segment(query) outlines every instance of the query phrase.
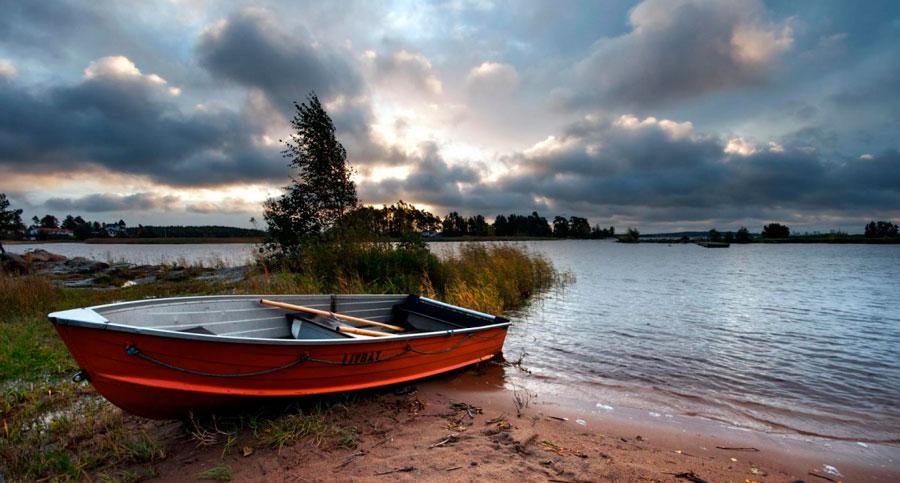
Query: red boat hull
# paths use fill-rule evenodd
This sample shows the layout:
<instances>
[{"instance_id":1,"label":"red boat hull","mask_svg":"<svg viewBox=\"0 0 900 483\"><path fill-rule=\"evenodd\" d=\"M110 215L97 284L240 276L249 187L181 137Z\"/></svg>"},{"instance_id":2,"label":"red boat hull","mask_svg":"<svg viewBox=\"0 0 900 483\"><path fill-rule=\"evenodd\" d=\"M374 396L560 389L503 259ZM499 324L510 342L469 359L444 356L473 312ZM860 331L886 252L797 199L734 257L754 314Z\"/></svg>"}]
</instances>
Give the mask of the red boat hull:
<instances>
[{"instance_id":1,"label":"red boat hull","mask_svg":"<svg viewBox=\"0 0 900 483\"><path fill-rule=\"evenodd\" d=\"M403 340L373 340L363 344L272 344L186 339L70 325L55 324L57 331L98 392L114 404L133 414L156 419L170 419L248 403L261 398L290 397L350 391L411 381L456 369L490 359L501 352L507 330L506 326L459 334L434 336Z\"/></svg>"}]
</instances>

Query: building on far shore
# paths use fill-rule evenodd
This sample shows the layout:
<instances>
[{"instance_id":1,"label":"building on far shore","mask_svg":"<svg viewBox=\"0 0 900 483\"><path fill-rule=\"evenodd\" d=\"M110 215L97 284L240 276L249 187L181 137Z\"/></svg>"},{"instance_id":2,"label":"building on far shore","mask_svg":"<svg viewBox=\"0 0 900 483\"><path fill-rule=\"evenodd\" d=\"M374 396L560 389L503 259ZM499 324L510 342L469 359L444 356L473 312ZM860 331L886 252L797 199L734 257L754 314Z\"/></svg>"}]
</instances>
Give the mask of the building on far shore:
<instances>
[{"instance_id":1,"label":"building on far shore","mask_svg":"<svg viewBox=\"0 0 900 483\"><path fill-rule=\"evenodd\" d=\"M51 228L31 226L27 230L24 237L28 240L68 239L74 238L74 231L72 230L60 228Z\"/></svg>"},{"instance_id":2,"label":"building on far shore","mask_svg":"<svg viewBox=\"0 0 900 483\"><path fill-rule=\"evenodd\" d=\"M103 228L109 237L114 237L125 236L127 233L126 227L127 229L126 223L122 220L118 220L120 221L114 223L108 224L104 224Z\"/></svg>"}]
</instances>

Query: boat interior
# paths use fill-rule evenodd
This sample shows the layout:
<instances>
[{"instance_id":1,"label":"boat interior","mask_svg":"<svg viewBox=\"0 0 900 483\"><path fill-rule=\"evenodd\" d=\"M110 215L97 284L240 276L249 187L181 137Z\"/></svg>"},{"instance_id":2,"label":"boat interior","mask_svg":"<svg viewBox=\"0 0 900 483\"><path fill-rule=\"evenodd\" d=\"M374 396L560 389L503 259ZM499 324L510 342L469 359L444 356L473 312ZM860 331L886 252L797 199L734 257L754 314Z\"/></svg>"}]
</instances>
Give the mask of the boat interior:
<instances>
[{"instance_id":1,"label":"boat interior","mask_svg":"<svg viewBox=\"0 0 900 483\"><path fill-rule=\"evenodd\" d=\"M299 306L326 312L319 314L262 304L260 296L223 296L149 300L94 307L95 312L113 324L143 328L160 329L187 333L259 339L340 339L436 332L485 326L508 321L505 319L457 307L414 295L274 295L263 297L268 301ZM390 328L340 319L341 315L362 319L396 327ZM341 327L361 330L362 334L343 331ZM378 333L364 335L370 330Z\"/></svg>"}]
</instances>

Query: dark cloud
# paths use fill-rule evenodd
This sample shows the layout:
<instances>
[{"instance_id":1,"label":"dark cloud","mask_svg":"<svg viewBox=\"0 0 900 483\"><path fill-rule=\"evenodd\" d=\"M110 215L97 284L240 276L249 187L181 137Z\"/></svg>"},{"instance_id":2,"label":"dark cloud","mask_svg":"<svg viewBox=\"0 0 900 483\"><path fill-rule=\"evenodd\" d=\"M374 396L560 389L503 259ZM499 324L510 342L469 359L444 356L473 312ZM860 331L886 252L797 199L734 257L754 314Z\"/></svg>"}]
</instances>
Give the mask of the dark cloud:
<instances>
[{"instance_id":1,"label":"dark cloud","mask_svg":"<svg viewBox=\"0 0 900 483\"><path fill-rule=\"evenodd\" d=\"M738 210L802 210L811 213L836 207L894 213L900 212L900 154L894 149L868 159L826 159L807 147L783 147L777 144L752 147L743 154L725 151L729 144L714 136L699 135L687 126L649 118L642 121L625 116L614 121L608 120L578 123L561 136L514 157L519 173L500 178L499 191L549 199L553 206L599 212L601 207L640 207L645 214L657 210L680 219L687 217L713 218L724 212Z\"/></svg>"},{"instance_id":2,"label":"dark cloud","mask_svg":"<svg viewBox=\"0 0 900 483\"><path fill-rule=\"evenodd\" d=\"M451 165L444 160L437 145L433 143L425 143L420 147L421 155L408 157L410 171L407 177L403 180L390 178L377 183L364 183L360 188L362 198L368 202L390 203L399 199L416 200L443 207L449 206L456 207L467 204L466 190L463 185L472 185L480 182L480 172L470 165L460 164Z\"/></svg>"},{"instance_id":3,"label":"dark cloud","mask_svg":"<svg viewBox=\"0 0 900 483\"><path fill-rule=\"evenodd\" d=\"M113 28L110 22L90 4L73 4L67 1L47 2L20 2L13 0L0 0L0 38L0 42L41 53L49 51L55 56L62 56L68 46L62 39L68 40L82 34L102 36L111 32ZM91 25L91 29L80 29L86 25Z\"/></svg>"},{"instance_id":4,"label":"dark cloud","mask_svg":"<svg viewBox=\"0 0 900 483\"><path fill-rule=\"evenodd\" d=\"M623 105L635 107L648 107L716 91L761 83L779 54L789 48L792 42L792 33L789 25L768 22L765 7L755 1L734 0L726 2L645 0L630 11L629 21L633 30L621 36L597 40L587 56L575 67L575 84L572 89L557 92L562 101L576 107L585 105L600 106Z\"/></svg>"},{"instance_id":5,"label":"dark cloud","mask_svg":"<svg viewBox=\"0 0 900 483\"><path fill-rule=\"evenodd\" d=\"M89 166L99 166L112 171L149 176L158 182L183 185L210 185L252 180L283 180L288 172L276 149L257 145L254 139L262 126L232 110L182 112L164 80L156 76L140 73L134 65L124 57L100 59L110 68L100 69L75 84L56 86L44 91L29 90L11 82L0 83L0 164L25 172L42 172L48 170L76 170Z\"/></svg>"},{"instance_id":6,"label":"dark cloud","mask_svg":"<svg viewBox=\"0 0 900 483\"><path fill-rule=\"evenodd\" d=\"M649 222L754 219L764 215L787 221L799 212L811 217L820 215L834 218L834 212L862 213L864 217L900 215L900 152L891 149L868 159L827 159L803 143L797 146L742 144L743 154L719 137L695 133L690 123L625 116L615 119L593 118L572 124L558 136L553 136L529 149L506 158L505 163L514 166L509 173L490 183L481 181L478 172L465 166L454 168L444 162L435 146L429 146L406 180L390 179L376 185L364 185L364 194L383 202L397 196L467 213L478 211L490 214L527 211L534 209L591 216L597 219L628 219Z\"/></svg>"},{"instance_id":7,"label":"dark cloud","mask_svg":"<svg viewBox=\"0 0 900 483\"><path fill-rule=\"evenodd\" d=\"M399 151L374 139L371 130L374 119L371 102L366 95L365 86L358 64L350 52L337 50L330 46L317 44L305 30L299 29L289 32L280 24L273 11L257 8L244 8L208 28L201 37L195 51L200 63L215 77L263 92L272 106L288 119L294 114L293 102L304 102L309 92L315 92L326 105L343 144L347 149L352 162L362 165L371 164L399 164L407 161ZM406 79L424 88L439 89L439 82L427 75L431 65L421 55L405 53L391 56L381 67L383 74Z\"/></svg>"},{"instance_id":8,"label":"dark cloud","mask_svg":"<svg viewBox=\"0 0 900 483\"><path fill-rule=\"evenodd\" d=\"M272 12L257 8L245 8L234 13L224 20L208 28L201 37L196 49L196 54L201 64L213 75L244 86L261 89L269 95L276 107L289 111L294 101L303 101L309 92L314 91L323 98L339 95L354 96L362 92L363 82L358 72L345 56L336 52L329 46L316 44L308 32L299 29L289 32L282 27Z\"/></svg>"},{"instance_id":9,"label":"dark cloud","mask_svg":"<svg viewBox=\"0 0 900 483\"><path fill-rule=\"evenodd\" d=\"M95 194L77 198L50 198L44 203L48 209L60 212L68 212L72 213L81 212L143 211L158 210L168 210L181 200L175 196L162 196L149 193L136 193L129 195L105 194Z\"/></svg>"}]
</instances>

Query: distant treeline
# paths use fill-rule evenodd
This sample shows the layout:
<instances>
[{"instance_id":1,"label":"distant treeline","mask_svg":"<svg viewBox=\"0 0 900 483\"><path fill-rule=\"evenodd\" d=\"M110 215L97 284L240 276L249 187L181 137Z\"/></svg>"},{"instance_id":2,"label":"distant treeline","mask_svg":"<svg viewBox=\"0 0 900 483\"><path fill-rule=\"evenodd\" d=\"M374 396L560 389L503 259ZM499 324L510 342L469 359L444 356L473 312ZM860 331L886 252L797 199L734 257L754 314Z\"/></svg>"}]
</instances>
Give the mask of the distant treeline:
<instances>
[{"instance_id":1,"label":"distant treeline","mask_svg":"<svg viewBox=\"0 0 900 483\"><path fill-rule=\"evenodd\" d=\"M864 235L850 235L839 230L824 234L792 234L789 226L778 223L769 223L757 234L743 227L736 231L682 232L641 236L637 229L631 228L617 235L615 227L592 226L586 218L574 216L555 216L551 221L534 211L530 214L499 214L490 221L483 215L464 216L454 211L442 218L401 200L394 204L378 208L371 206L359 206L344 215L341 223L396 239L412 234L432 238L557 238L596 239L615 238L627 242L649 241L668 242L703 239L735 243L767 242L784 243L878 243L882 242L891 243L898 239L898 225L888 221L872 221L864 226ZM41 218L33 217L30 226L25 225L21 217L22 210L11 209L5 196L0 193L0 237L10 239L78 239L131 238L146 239L263 238L269 234L264 230L222 226L146 226L128 227L124 220L109 222L91 221L78 216L68 215L62 221L49 214ZM255 219L251 218L251 224L256 225Z\"/></svg>"},{"instance_id":2,"label":"distant treeline","mask_svg":"<svg viewBox=\"0 0 900 483\"><path fill-rule=\"evenodd\" d=\"M126 237L143 238L242 238L264 237L266 234L263 230L223 226L146 226L140 225L137 227L126 228Z\"/></svg>"},{"instance_id":3,"label":"distant treeline","mask_svg":"<svg viewBox=\"0 0 900 483\"><path fill-rule=\"evenodd\" d=\"M422 234L428 237L496 237L569 238L592 239L615 237L615 227L592 226L586 218L556 216L552 223L535 211L528 215L511 214L507 215L499 214L491 221L481 214L465 217L454 211L441 218L427 211L419 209L401 200L395 204L378 208L367 206L358 207L345 215L343 222L347 225L376 232L396 239L410 233Z\"/></svg>"},{"instance_id":4,"label":"distant treeline","mask_svg":"<svg viewBox=\"0 0 900 483\"><path fill-rule=\"evenodd\" d=\"M900 235L898 235L898 225L887 221L873 221L865 226L864 234L851 235L839 230L833 230L828 233L817 233L792 234L790 228L786 225L778 223L771 223L764 226L759 234L753 234L744 226L735 232L731 231L721 232L713 228L707 232L686 232L655 234L646 236L642 241L655 242L688 242L696 240L706 240L716 242L739 243L751 243L755 242L764 243L900 243Z\"/></svg>"},{"instance_id":5,"label":"distant treeline","mask_svg":"<svg viewBox=\"0 0 900 483\"><path fill-rule=\"evenodd\" d=\"M124 220L105 222L87 220L80 216L67 215L62 221L50 214L40 217L34 216L30 226L24 226L19 212L12 212L16 218L4 226L0 226L0 236L13 239L58 240L73 239L77 240L121 238L258 238L267 236L264 230L222 226L146 226L128 227Z\"/></svg>"}]
</instances>

